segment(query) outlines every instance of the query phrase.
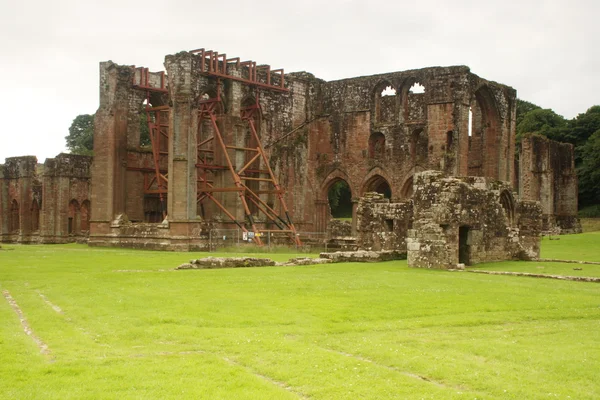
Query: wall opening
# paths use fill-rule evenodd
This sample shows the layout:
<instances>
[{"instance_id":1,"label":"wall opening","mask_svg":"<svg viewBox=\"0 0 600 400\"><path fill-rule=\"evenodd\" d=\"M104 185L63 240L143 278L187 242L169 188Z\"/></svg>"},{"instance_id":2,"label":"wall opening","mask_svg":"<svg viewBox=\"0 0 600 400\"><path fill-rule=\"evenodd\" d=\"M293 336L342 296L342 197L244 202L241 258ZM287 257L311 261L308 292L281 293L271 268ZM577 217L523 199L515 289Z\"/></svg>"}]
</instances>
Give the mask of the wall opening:
<instances>
[{"instance_id":1,"label":"wall opening","mask_svg":"<svg viewBox=\"0 0 600 400\"><path fill-rule=\"evenodd\" d=\"M383 82L375 87L375 120L379 123L391 123L395 122L397 102L397 90L388 82Z\"/></svg>"},{"instance_id":2,"label":"wall opening","mask_svg":"<svg viewBox=\"0 0 600 400\"><path fill-rule=\"evenodd\" d=\"M385 136L381 133L373 133L369 138L369 158L374 159L383 159L385 155Z\"/></svg>"},{"instance_id":3,"label":"wall opening","mask_svg":"<svg viewBox=\"0 0 600 400\"><path fill-rule=\"evenodd\" d=\"M385 227L387 232L393 232L394 230L394 220L392 219L386 219L385 222Z\"/></svg>"},{"instance_id":4,"label":"wall opening","mask_svg":"<svg viewBox=\"0 0 600 400\"><path fill-rule=\"evenodd\" d=\"M470 137L472 136L473 128L473 112L472 107L469 107L468 122L468 136Z\"/></svg>"},{"instance_id":5,"label":"wall opening","mask_svg":"<svg viewBox=\"0 0 600 400\"><path fill-rule=\"evenodd\" d=\"M388 85L381 91L380 95L381 97L390 96L396 96L396 88L395 90L392 86Z\"/></svg>"},{"instance_id":6,"label":"wall opening","mask_svg":"<svg viewBox=\"0 0 600 400\"><path fill-rule=\"evenodd\" d=\"M488 88L484 86L476 91L471 102L470 111L470 129L468 159L468 176L480 176L502 180L500 173L500 156L506 153L501 147L500 135L501 131L498 111L493 95Z\"/></svg>"},{"instance_id":7,"label":"wall opening","mask_svg":"<svg viewBox=\"0 0 600 400\"><path fill-rule=\"evenodd\" d=\"M364 188L363 193L370 192L376 192L384 195L384 198L391 199L392 195L391 187L386 179L379 175L375 175L367 181Z\"/></svg>"},{"instance_id":8,"label":"wall opening","mask_svg":"<svg viewBox=\"0 0 600 400\"><path fill-rule=\"evenodd\" d=\"M413 197L413 177L411 176L405 183L402 188L401 193L401 197L403 200L407 200Z\"/></svg>"},{"instance_id":9,"label":"wall opening","mask_svg":"<svg viewBox=\"0 0 600 400\"><path fill-rule=\"evenodd\" d=\"M470 265L470 247L468 242L469 230L470 228L467 226L460 226L459 229L459 262L466 265Z\"/></svg>"},{"instance_id":10,"label":"wall opening","mask_svg":"<svg viewBox=\"0 0 600 400\"><path fill-rule=\"evenodd\" d=\"M505 190L500 194L500 203L504 211L509 225L512 226L514 222L515 212L515 207L513 198L509 191Z\"/></svg>"},{"instance_id":11,"label":"wall opening","mask_svg":"<svg viewBox=\"0 0 600 400\"><path fill-rule=\"evenodd\" d=\"M31 210L31 231L34 232L39 231L39 220L40 210L38 202L35 198L32 203Z\"/></svg>"},{"instance_id":12,"label":"wall opening","mask_svg":"<svg viewBox=\"0 0 600 400\"><path fill-rule=\"evenodd\" d=\"M144 221L148 223L161 223L163 220L163 215L166 210L165 208L166 202L161 202L158 194L144 195Z\"/></svg>"},{"instance_id":13,"label":"wall opening","mask_svg":"<svg viewBox=\"0 0 600 400\"><path fill-rule=\"evenodd\" d=\"M425 93L425 87L418 82L416 82L410 87L409 92L415 94L421 94Z\"/></svg>"},{"instance_id":14,"label":"wall opening","mask_svg":"<svg viewBox=\"0 0 600 400\"><path fill-rule=\"evenodd\" d=\"M9 227L9 231L12 233L16 233L20 228L20 219L19 206L18 202L14 199L11 203L10 214Z\"/></svg>"},{"instance_id":15,"label":"wall opening","mask_svg":"<svg viewBox=\"0 0 600 400\"><path fill-rule=\"evenodd\" d=\"M345 180L339 179L331 184L328 190L328 199L331 217L337 219L343 219L345 220L352 219L353 207L351 190L349 185Z\"/></svg>"},{"instance_id":16,"label":"wall opening","mask_svg":"<svg viewBox=\"0 0 600 400\"><path fill-rule=\"evenodd\" d=\"M426 119L426 109L425 94L426 90L424 85L415 80L410 80L404 87L403 92L403 97L402 101L405 121L421 121Z\"/></svg>"}]
</instances>

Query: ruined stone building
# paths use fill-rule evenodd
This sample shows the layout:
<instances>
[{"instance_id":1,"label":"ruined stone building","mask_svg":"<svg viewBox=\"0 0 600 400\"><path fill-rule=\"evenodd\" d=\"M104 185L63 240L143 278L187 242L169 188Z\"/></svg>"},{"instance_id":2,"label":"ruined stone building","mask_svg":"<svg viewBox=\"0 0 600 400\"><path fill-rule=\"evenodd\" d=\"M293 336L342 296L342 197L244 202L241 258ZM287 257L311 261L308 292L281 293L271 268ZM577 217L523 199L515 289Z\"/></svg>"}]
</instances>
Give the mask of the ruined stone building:
<instances>
[{"instance_id":1,"label":"ruined stone building","mask_svg":"<svg viewBox=\"0 0 600 400\"><path fill-rule=\"evenodd\" d=\"M92 161L92 157L68 154L60 154L55 158L46 159L44 164L38 164L36 157L30 156L7 158L5 164L0 166L0 237L2 242L33 243L63 243L86 240L90 229L90 174Z\"/></svg>"},{"instance_id":2,"label":"ruined stone building","mask_svg":"<svg viewBox=\"0 0 600 400\"><path fill-rule=\"evenodd\" d=\"M165 71L151 73L148 69L105 62L100 64L100 105L95 117L94 154L90 179L84 161L64 154L38 168L35 159L9 158L3 168L0 215L3 241L58 241L89 229L89 244L179 250L206 249L207 233L214 229L246 231L257 243L266 232L297 242L326 231L335 236L339 226L345 236L356 237L360 246L380 248L411 247L436 239L446 249L448 265L458 263L461 231L470 243L493 234L525 243L520 248L485 238L489 259L510 258L536 251L528 235L536 238L540 230L559 227L565 231L577 231L577 185L571 147L534 136L523 139L518 164L515 160L516 90L479 77L464 66L435 67L326 82L306 72L284 74L281 70L202 49L165 56ZM473 207L482 198L488 199L480 211L501 219L505 228L483 229L481 218L441 218L445 206ZM342 182L344 198L335 200L347 205L350 226L332 222L331 189ZM140 125L140 113L148 120L151 146L146 145ZM384 198L360 203L359 199L369 192L379 192ZM49 191L61 193L60 203L51 203ZM427 185L455 192L447 198ZM35 222L34 199L41 213L38 226ZM436 194L436 199L419 200L424 192ZM477 192L474 204L466 192ZM427 211L435 203L436 216ZM421 236L428 228L427 239ZM378 206L368 211L369 204Z\"/></svg>"}]
</instances>

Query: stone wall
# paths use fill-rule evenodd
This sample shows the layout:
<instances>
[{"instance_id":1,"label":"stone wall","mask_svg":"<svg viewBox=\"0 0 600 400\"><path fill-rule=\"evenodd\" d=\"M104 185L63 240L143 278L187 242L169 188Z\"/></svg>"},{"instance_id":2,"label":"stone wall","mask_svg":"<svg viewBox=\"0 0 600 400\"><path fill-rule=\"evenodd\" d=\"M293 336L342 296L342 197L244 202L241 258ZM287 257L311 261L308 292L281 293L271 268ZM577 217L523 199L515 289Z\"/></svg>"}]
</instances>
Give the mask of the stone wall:
<instances>
[{"instance_id":1,"label":"stone wall","mask_svg":"<svg viewBox=\"0 0 600 400\"><path fill-rule=\"evenodd\" d=\"M287 73L284 91L260 89L244 81L248 70L232 61L221 65L232 78L218 78L201 69L201 56L188 51L165 56L165 72L154 72L108 62L100 63L100 104L95 116L94 159L91 167L91 194L87 197L90 171L59 172L78 160L62 155L45 163L44 172L35 173L36 161L8 161L3 168L0 196L0 223L3 240L57 242L85 235L87 226L81 212L84 202L89 208L90 244L182 250L204 247L200 234L208 224L218 229L229 229L248 222L237 190L211 192L235 220L214 203L198 196L198 185L207 181L216 188L234 185L228 169L218 167L206 173L197 167L199 161L198 144L214 136L212 123L198 119L198 110L205 99L217 99L216 123L226 142L234 146L227 151L235 170L249 162L247 149L254 146L247 124L241 117L241 110L250 105L260 106L254 122L280 186L285 189L285 199L297 231L347 235L348 226L332 226L328 192L333 184L343 179L350 187L353 218L350 230L363 248L402 250L418 205L411 203L417 174L429 170L439 171L442 176L472 176L503 182L513 202L512 191L518 184L523 200L541 201L545 227L559 226L562 232L578 232L576 186L571 147L533 137L525 139L521 153L520 182L515 175L515 140L516 91L511 87L478 77L465 66L423 68L326 82L306 72ZM145 107L162 108L165 133L155 151L141 145L140 117ZM258 192L264 204L275 204L276 196L261 179L245 183ZM252 203L249 208L257 227L272 230L274 226ZM32 219L33 199L39 199L40 215L38 227ZM160 188L155 179L156 169L168 180L168 189ZM216 164L225 165L215 140L212 156ZM250 169L265 171L266 164L258 159ZM26 208L16 207L11 219L13 200L27 203ZM500 245L492 244L486 254L492 254ZM481 181L473 178L463 182L467 186ZM19 230L10 225L19 215ZM443 236L437 227L430 235ZM469 236L477 239L477 228ZM53 196L42 202L46 192ZM264 68L257 73L264 78Z\"/></svg>"},{"instance_id":2,"label":"stone wall","mask_svg":"<svg viewBox=\"0 0 600 400\"><path fill-rule=\"evenodd\" d=\"M410 266L429 268L455 268L457 264L462 263L467 265L485 262L515 259L535 259L539 257L539 248L541 228L541 209L538 202L514 200L510 184L479 177L445 177L441 172L428 171L417 175L414 188L413 207L414 216L413 229L409 230L407 242L408 262Z\"/></svg>"},{"instance_id":3,"label":"stone wall","mask_svg":"<svg viewBox=\"0 0 600 400\"><path fill-rule=\"evenodd\" d=\"M21 243L61 243L86 240L89 231L90 209L90 173L91 157L66 154L60 154L55 158L46 160L43 165L37 164L37 160L34 156L8 158L3 166L0 181L0 230L2 241Z\"/></svg>"},{"instance_id":4,"label":"stone wall","mask_svg":"<svg viewBox=\"0 0 600 400\"><path fill-rule=\"evenodd\" d=\"M374 192L368 192L359 201L357 211L357 244L358 248L371 251L392 250L406 252L406 241L408 230L412 228L413 220L413 206L411 201L392 203L381 194Z\"/></svg>"},{"instance_id":5,"label":"stone wall","mask_svg":"<svg viewBox=\"0 0 600 400\"><path fill-rule=\"evenodd\" d=\"M581 225L577 216L577 177L574 165L574 153L572 144L555 142L541 135L529 134L522 139L520 153L520 172L519 193L522 199L540 201L543 215L543 230L548 232L563 233L581 233Z\"/></svg>"}]
</instances>

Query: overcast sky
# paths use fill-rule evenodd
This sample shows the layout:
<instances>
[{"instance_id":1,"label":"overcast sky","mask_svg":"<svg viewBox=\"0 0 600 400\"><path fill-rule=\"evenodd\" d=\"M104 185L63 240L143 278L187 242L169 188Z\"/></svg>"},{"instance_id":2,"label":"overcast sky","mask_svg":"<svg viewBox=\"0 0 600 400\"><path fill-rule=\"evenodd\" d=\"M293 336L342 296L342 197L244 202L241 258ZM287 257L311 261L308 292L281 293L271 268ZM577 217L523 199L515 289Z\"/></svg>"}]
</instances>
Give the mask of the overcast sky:
<instances>
[{"instance_id":1,"label":"overcast sky","mask_svg":"<svg viewBox=\"0 0 600 400\"><path fill-rule=\"evenodd\" d=\"M0 158L23 155L37 155L39 163L65 150L64 138L73 119L79 114L94 113L98 106L98 62L108 60L127 65L147 66L154 71L163 70L164 55L203 47L284 69L288 72L305 70L325 80L329 80L433 66L466 65L479 76L515 87L519 97L570 118L600 102L600 0L579 0L427 1L381 0L361 1L340 0L218 1L195 0L143 1L109 0L14 1L0 0L0 108L1 112Z\"/></svg>"}]
</instances>

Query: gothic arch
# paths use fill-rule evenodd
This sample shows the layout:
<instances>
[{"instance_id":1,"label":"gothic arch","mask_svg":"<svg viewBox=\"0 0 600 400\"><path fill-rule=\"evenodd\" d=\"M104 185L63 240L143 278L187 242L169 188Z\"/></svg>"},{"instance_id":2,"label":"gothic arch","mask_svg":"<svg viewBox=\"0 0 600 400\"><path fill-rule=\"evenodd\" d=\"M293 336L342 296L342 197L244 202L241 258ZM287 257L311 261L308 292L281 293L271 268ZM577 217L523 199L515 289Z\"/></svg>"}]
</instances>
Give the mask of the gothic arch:
<instances>
[{"instance_id":1,"label":"gothic arch","mask_svg":"<svg viewBox=\"0 0 600 400\"><path fill-rule=\"evenodd\" d=\"M481 85L475 91L471 101L472 123L471 135L469 138L469 149L468 154L469 166L469 170L468 174L472 176L482 176L494 179L500 179L500 162L503 151L501 147L501 139L502 131L499 111L495 100L493 94L487 85Z\"/></svg>"},{"instance_id":2,"label":"gothic arch","mask_svg":"<svg viewBox=\"0 0 600 400\"><path fill-rule=\"evenodd\" d=\"M413 185L414 181L413 179L414 175L410 175L404 182L401 189L400 196L402 200L407 200L411 199L414 193L413 190Z\"/></svg>"},{"instance_id":3,"label":"gothic arch","mask_svg":"<svg viewBox=\"0 0 600 400\"><path fill-rule=\"evenodd\" d=\"M508 223L511 227L514 223L515 217L515 204L514 199L511 192L507 190L503 190L500 194L499 201L501 205L504 210Z\"/></svg>"},{"instance_id":4,"label":"gothic arch","mask_svg":"<svg viewBox=\"0 0 600 400\"><path fill-rule=\"evenodd\" d=\"M392 192L391 188L390 181L380 168L375 168L366 177L362 186L361 195L363 195L368 192L376 192L384 194L385 198L392 199Z\"/></svg>"},{"instance_id":5,"label":"gothic arch","mask_svg":"<svg viewBox=\"0 0 600 400\"><path fill-rule=\"evenodd\" d=\"M376 123L393 123L397 122L397 117L396 119L398 103L397 88L388 79L380 82L375 86L373 91L374 105L374 119Z\"/></svg>"},{"instance_id":6,"label":"gothic arch","mask_svg":"<svg viewBox=\"0 0 600 400\"><path fill-rule=\"evenodd\" d=\"M403 121L413 121L426 119L426 111L425 96L427 89L427 83L420 77L415 77L407 78L400 87L399 91L401 110L401 117ZM423 88L423 92L419 93L414 93L410 90L416 85L417 85Z\"/></svg>"},{"instance_id":7,"label":"gothic arch","mask_svg":"<svg viewBox=\"0 0 600 400\"><path fill-rule=\"evenodd\" d=\"M327 200L327 194L330 187L335 181L342 180L346 181L350 188L352 194L356 193L351 181L349 177L346 173L339 169L335 169L324 179L322 185L321 183L320 198L323 200Z\"/></svg>"}]
</instances>

